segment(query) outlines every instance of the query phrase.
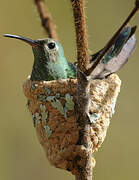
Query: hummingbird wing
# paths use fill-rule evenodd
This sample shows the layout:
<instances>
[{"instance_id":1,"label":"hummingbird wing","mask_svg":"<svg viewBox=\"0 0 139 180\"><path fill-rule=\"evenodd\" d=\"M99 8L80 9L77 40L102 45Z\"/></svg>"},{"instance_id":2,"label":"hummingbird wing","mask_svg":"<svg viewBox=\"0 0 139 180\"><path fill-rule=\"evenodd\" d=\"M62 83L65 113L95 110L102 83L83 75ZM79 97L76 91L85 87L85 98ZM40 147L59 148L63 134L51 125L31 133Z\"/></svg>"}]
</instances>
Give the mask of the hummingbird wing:
<instances>
[{"instance_id":1,"label":"hummingbird wing","mask_svg":"<svg viewBox=\"0 0 139 180\"><path fill-rule=\"evenodd\" d=\"M129 29L129 27L126 27L121 33L117 39L115 43L110 50L105 56L102 60L94 70L91 75L93 79L102 79L111 74L117 71L125 64L135 48L136 44L136 39L135 34L134 34L136 30L136 26ZM94 63L98 56L99 56L103 49L92 55L92 57L91 62Z\"/></svg>"},{"instance_id":2,"label":"hummingbird wing","mask_svg":"<svg viewBox=\"0 0 139 180\"><path fill-rule=\"evenodd\" d=\"M77 67L72 63L68 61L67 60L69 68L67 70L67 78L76 78Z\"/></svg>"}]
</instances>

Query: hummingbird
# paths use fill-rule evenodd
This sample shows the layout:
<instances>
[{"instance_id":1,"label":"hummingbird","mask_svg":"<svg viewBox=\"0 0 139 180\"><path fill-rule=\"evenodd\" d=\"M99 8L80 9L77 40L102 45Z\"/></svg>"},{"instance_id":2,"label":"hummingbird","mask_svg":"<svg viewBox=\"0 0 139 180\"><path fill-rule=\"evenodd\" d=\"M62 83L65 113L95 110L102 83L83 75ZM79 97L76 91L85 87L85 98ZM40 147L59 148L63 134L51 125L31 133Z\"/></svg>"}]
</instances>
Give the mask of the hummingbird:
<instances>
[{"instance_id":1,"label":"hummingbird","mask_svg":"<svg viewBox=\"0 0 139 180\"><path fill-rule=\"evenodd\" d=\"M57 41L50 38L34 40L20 36L8 34L4 34L5 37L15 38L23 41L29 44L32 48L34 56L34 62L31 75L29 80L35 81L39 81L43 80L48 81L62 79L72 78L76 78L77 67L75 64L68 62L64 54L64 51L61 44ZM136 38L135 36L136 26L132 27L128 26L123 29L123 30L119 35L116 40L115 42L107 53L102 59L101 61L94 70L91 75L92 80L93 79L102 79L113 73L118 71L127 61L128 59L131 55L136 45ZM102 53L104 48L92 55L91 54L90 61L90 65L94 65L92 64L97 60L98 56Z\"/></svg>"}]
</instances>

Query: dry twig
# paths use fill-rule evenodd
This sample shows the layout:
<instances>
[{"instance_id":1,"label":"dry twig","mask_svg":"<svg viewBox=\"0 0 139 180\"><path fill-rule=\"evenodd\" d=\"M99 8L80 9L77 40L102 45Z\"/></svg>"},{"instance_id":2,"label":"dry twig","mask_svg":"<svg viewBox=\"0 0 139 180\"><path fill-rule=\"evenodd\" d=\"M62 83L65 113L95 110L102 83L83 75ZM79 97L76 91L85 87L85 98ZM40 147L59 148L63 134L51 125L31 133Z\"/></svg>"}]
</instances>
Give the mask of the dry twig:
<instances>
[{"instance_id":1,"label":"dry twig","mask_svg":"<svg viewBox=\"0 0 139 180\"><path fill-rule=\"evenodd\" d=\"M89 63L88 46L86 30L85 17L85 13L84 6L85 0L71 0L72 4L74 19L76 34L77 53L78 64L80 68L81 71L84 72L85 72L89 64Z\"/></svg>"},{"instance_id":2,"label":"dry twig","mask_svg":"<svg viewBox=\"0 0 139 180\"><path fill-rule=\"evenodd\" d=\"M88 77L100 62L104 56L105 56L112 46L121 32L129 22L131 19L136 13L139 9L139 0L136 0L135 5L135 6L129 15L121 26L118 30L113 36L110 40L106 45L103 51L97 59L91 68L88 69L85 73Z\"/></svg>"},{"instance_id":3,"label":"dry twig","mask_svg":"<svg viewBox=\"0 0 139 180\"><path fill-rule=\"evenodd\" d=\"M46 8L43 0L34 0L34 2L36 5L41 19L42 25L44 28L44 29L48 35L49 38L54 38L52 39L58 40L58 37L56 31L56 27L53 21L52 20L52 19Z\"/></svg>"},{"instance_id":4,"label":"dry twig","mask_svg":"<svg viewBox=\"0 0 139 180\"><path fill-rule=\"evenodd\" d=\"M88 45L86 31L85 17L85 13L84 8L85 0L71 0L72 4L74 19L76 34L77 54L78 65L77 76L78 81L77 94L77 103L76 107L77 115L77 122L79 126L81 129L79 133L79 139L77 144L82 146L85 150L85 152L84 157L78 157L75 162L75 166L78 173L77 172L76 179L79 180L91 180L92 178L92 143L90 137L90 124L88 114L89 110L89 106L90 100L89 101L90 91L90 81L85 77L87 76L83 73L87 70L89 64Z\"/></svg>"}]
</instances>

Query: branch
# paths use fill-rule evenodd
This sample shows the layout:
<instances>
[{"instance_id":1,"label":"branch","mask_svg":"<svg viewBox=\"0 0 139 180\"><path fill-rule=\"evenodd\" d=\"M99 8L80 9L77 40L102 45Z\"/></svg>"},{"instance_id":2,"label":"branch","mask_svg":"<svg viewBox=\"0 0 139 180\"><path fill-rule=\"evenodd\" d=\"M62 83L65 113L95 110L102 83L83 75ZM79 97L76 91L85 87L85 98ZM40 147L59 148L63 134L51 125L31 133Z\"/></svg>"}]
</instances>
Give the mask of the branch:
<instances>
[{"instance_id":1,"label":"branch","mask_svg":"<svg viewBox=\"0 0 139 180\"><path fill-rule=\"evenodd\" d=\"M94 63L92 67L85 72L85 74L89 76L96 67L100 62L104 56L105 56L112 46L121 32L129 22L131 19L136 13L139 9L139 0L136 0L135 5L135 6L127 18L118 30L110 40L105 47L103 51L98 57L96 61Z\"/></svg>"},{"instance_id":2,"label":"branch","mask_svg":"<svg viewBox=\"0 0 139 180\"><path fill-rule=\"evenodd\" d=\"M90 62L89 62L88 45L86 31L85 17L85 13L84 6L85 0L71 0L72 4L74 19L76 34L77 53L78 65L81 71L84 72L85 72Z\"/></svg>"},{"instance_id":3,"label":"branch","mask_svg":"<svg viewBox=\"0 0 139 180\"><path fill-rule=\"evenodd\" d=\"M85 152L84 156L80 155L75 162L74 166L75 166L78 173L76 175L76 180L92 180L92 166L93 168L92 159L92 144L90 136L90 124L88 115L89 109L90 99L89 101L90 93L90 81L89 81L84 73L87 69L89 64L91 63L89 62L88 45L86 32L85 15L84 6L85 0L71 0L72 4L74 19L76 34L77 54L78 65L77 72L78 85L77 88L77 102L76 106L77 122L80 128L79 137L77 145L81 145L84 149L85 147Z\"/></svg>"},{"instance_id":4,"label":"branch","mask_svg":"<svg viewBox=\"0 0 139 180\"><path fill-rule=\"evenodd\" d=\"M52 19L50 14L48 12L46 8L43 0L34 0L34 2L36 5L41 19L42 25L45 31L48 35L48 37L53 39L58 40L58 37L56 31L56 27Z\"/></svg>"},{"instance_id":5,"label":"branch","mask_svg":"<svg viewBox=\"0 0 139 180\"><path fill-rule=\"evenodd\" d=\"M90 81L87 79L85 74L79 71L77 72L78 82L77 91L77 95L76 114L77 112L76 120L78 124L80 129L79 134L79 138L77 144L77 145L81 145L85 150L85 154L81 155L79 159L79 161L80 162L76 161L75 167L77 167L78 174L76 176L76 180L92 180L92 172L93 168L92 157L93 151L92 153L93 145L91 139L90 133L91 125L90 120L88 116L90 101ZM80 163L81 160L82 163Z\"/></svg>"}]
</instances>

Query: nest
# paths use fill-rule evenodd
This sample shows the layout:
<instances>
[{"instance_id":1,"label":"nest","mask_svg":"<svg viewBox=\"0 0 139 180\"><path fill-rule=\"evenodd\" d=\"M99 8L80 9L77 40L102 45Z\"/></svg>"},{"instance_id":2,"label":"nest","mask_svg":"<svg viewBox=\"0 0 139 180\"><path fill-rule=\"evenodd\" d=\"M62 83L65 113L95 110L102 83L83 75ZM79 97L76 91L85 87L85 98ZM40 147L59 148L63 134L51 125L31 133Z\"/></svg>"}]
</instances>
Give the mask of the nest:
<instances>
[{"instance_id":1,"label":"nest","mask_svg":"<svg viewBox=\"0 0 139 180\"><path fill-rule=\"evenodd\" d=\"M79 137L79 133L80 127L76 121L75 107L76 97L77 83L77 79L71 79L48 81L32 81L28 78L23 86L24 92L28 100L28 107L31 114L33 118L33 123L40 143L44 149L47 157L51 164L59 168L66 169L70 171L74 174L74 167L73 162L78 154L84 153L83 147L77 144ZM103 80L92 80L91 84L90 99L91 97L90 116L90 120L92 124L90 131L90 135L93 146L92 152L96 152L103 142L107 132L108 127L110 123L110 119L114 113L114 109L116 101L120 88L121 82L119 78L116 74L112 74L107 78ZM95 162L92 158L92 163L96 164Z\"/></svg>"}]
</instances>

